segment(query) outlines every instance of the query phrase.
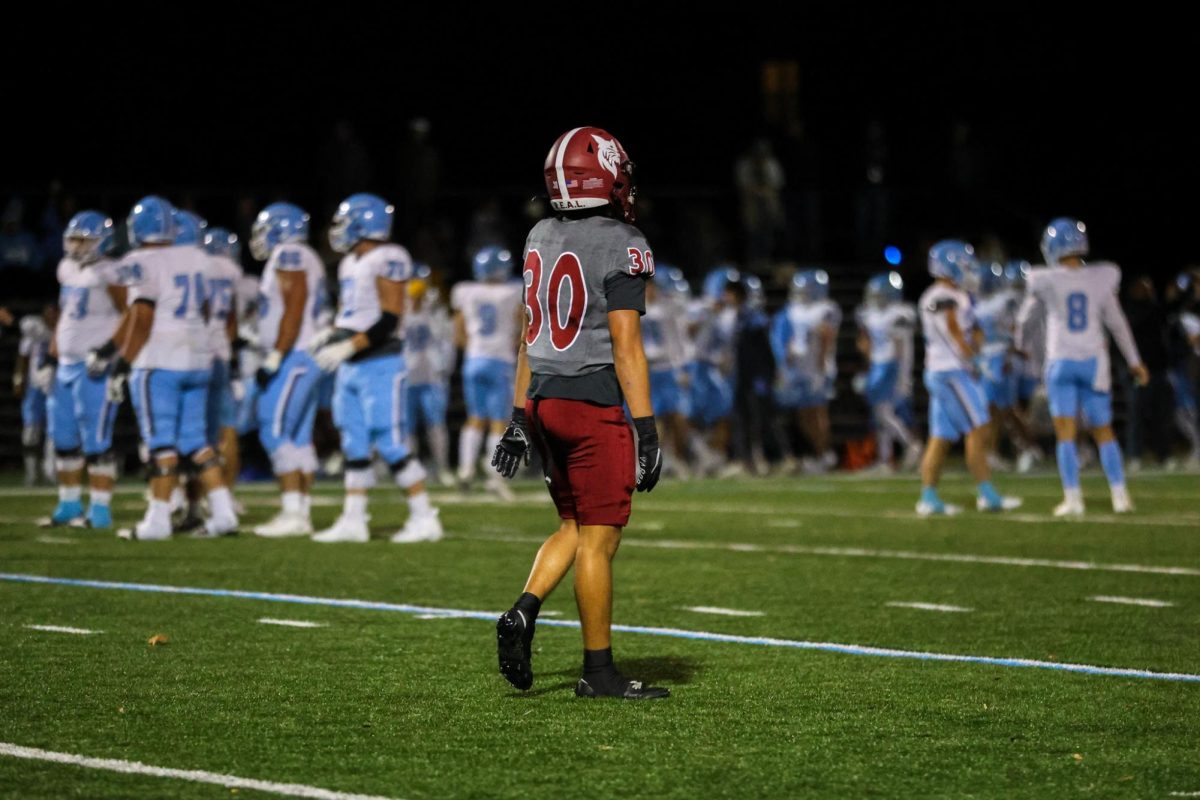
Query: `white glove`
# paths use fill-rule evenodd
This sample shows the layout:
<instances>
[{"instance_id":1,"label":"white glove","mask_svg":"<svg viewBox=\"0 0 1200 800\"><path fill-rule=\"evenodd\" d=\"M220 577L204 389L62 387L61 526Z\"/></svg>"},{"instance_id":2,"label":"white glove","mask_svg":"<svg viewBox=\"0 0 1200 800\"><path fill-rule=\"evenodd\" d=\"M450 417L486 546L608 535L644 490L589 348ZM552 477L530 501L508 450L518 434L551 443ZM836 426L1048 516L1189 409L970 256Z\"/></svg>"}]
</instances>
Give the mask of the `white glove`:
<instances>
[{"instance_id":1,"label":"white glove","mask_svg":"<svg viewBox=\"0 0 1200 800\"><path fill-rule=\"evenodd\" d=\"M309 352L314 354L326 344L338 330L333 327L326 327L314 334L310 339L308 348Z\"/></svg>"},{"instance_id":2,"label":"white glove","mask_svg":"<svg viewBox=\"0 0 1200 800\"><path fill-rule=\"evenodd\" d=\"M126 373L117 373L110 376L106 384L106 396L108 401L115 405L119 405L124 401L126 394L126 388L128 377Z\"/></svg>"},{"instance_id":3,"label":"white glove","mask_svg":"<svg viewBox=\"0 0 1200 800\"><path fill-rule=\"evenodd\" d=\"M49 394L52 389L55 372L56 370L54 366L44 365L33 372L32 381L33 386L44 393Z\"/></svg>"},{"instance_id":4,"label":"white glove","mask_svg":"<svg viewBox=\"0 0 1200 800\"><path fill-rule=\"evenodd\" d=\"M325 372L334 372L340 364L357 352L352 339L347 339L336 343L326 345L315 353L314 358L320 369Z\"/></svg>"},{"instance_id":5,"label":"white glove","mask_svg":"<svg viewBox=\"0 0 1200 800\"><path fill-rule=\"evenodd\" d=\"M238 403L242 402L245 396L245 384L240 378L232 380L230 384L231 394L234 401Z\"/></svg>"}]
</instances>

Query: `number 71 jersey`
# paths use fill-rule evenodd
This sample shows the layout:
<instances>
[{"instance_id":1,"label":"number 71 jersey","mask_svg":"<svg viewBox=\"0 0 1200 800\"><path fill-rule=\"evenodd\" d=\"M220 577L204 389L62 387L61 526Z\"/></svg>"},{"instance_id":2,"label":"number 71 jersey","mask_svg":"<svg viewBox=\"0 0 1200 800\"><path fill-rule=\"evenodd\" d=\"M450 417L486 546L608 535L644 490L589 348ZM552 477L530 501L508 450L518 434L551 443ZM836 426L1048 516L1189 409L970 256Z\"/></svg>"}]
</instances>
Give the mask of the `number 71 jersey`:
<instances>
[{"instance_id":1,"label":"number 71 jersey","mask_svg":"<svg viewBox=\"0 0 1200 800\"><path fill-rule=\"evenodd\" d=\"M136 249L122 259L118 268L122 281L130 287L128 302L147 301L154 304L154 313L151 331L133 366L138 368L189 371L210 369L211 357L205 307L210 275L210 256L196 246L185 245Z\"/></svg>"},{"instance_id":2,"label":"number 71 jersey","mask_svg":"<svg viewBox=\"0 0 1200 800\"><path fill-rule=\"evenodd\" d=\"M607 315L610 310L633 308L644 314L644 280L654 274L654 258L642 233L629 224L605 217L590 217L578 220L546 219L535 225L526 242L523 276L525 285L525 312L529 323L526 335L527 354L532 374L569 377L586 375L614 365Z\"/></svg>"}]
</instances>

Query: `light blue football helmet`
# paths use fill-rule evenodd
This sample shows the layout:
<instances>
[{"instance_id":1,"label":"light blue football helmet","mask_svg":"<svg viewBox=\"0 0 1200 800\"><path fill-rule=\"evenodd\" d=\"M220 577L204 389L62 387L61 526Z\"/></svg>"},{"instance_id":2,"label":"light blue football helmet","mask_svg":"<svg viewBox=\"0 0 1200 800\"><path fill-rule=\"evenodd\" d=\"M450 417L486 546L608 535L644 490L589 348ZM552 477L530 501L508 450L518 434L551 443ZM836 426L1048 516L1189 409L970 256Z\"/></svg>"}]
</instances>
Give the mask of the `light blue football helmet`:
<instances>
[{"instance_id":1,"label":"light blue football helmet","mask_svg":"<svg viewBox=\"0 0 1200 800\"><path fill-rule=\"evenodd\" d=\"M797 301L814 302L828 298L829 292L829 277L827 272L822 269L799 270L793 275L789 289L790 300Z\"/></svg>"},{"instance_id":2,"label":"light blue football helmet","mask_svg":"<svg viewBox=\"0 0 1200 800\"><path fill-rule=\"evenodd\" d=\"M143 198L134 205L126 219L127 233L130 246L135 248L148 244L172 244L176 236L176 226L173 206L166 200L158 196L151 195Z\"/></svg>"},{"instance_id":3,"label":"light blue football helmet","mask_svg":"<svg viewBox=\"0 0 1200 800\"><path fill-rule=\"evenodd\" d=\"M1004 269L998 262L976 262L972 273L973 279L973 285L972 290L982 296L989 296L1005 287Z\"/></svg>"},{"instance_id":4,"label":"light blue football helmet","mask_svg":"<svg viewBox=\"0 0 1200 800\"><path fill-rule=\"evenodd\" d=\"M1004 278L1006 286L1011 289L1018 291L1022 291L1025 289L1031 267L1030 263L1027 261L1016 259L1008 262L1004 268Z\"/></svg>"},{"instance_id":5,"label":"light blue football helmet","mask_svg":"<svg viewBox=\"0 0 1200 800\"><path fill-rule=\"evenodd\" d=\"M63 248L65 253L80 264L87 265L110 253L115 245L114 226L113 221L101 212L89 210L76 213L68 223L63 234Z\"/></svg>"},{"instance_id":6,"label":"light blue football helmet","mask_svg":"<svg viewBox=\"0 0 1200 800\"><path fill-rule=\"evenodd\" d=\"M249 246L252 257L259 261L266 261L275 247L281 244L308 241L310 216L296 205L284 202L277 202L269 205L260 211L252 225Z\"/></svg>"},{"instance_id":7,"label":"light blue football helmet","mask_svg":"<svg viewBox=\"0 0 1200 800\"><path fill-rule=\"evenodd\" d=\"M931 247L928 258L928 272L932 277L947 279L958 285L962 284L966 276L975 269L976 261L973 248L969 243L959 240L941 240Z\"/></svg>"},{"instance_id":8,"label":"light blue football helmet","mask_svg":"<svg viewBox=\"0 0 1200 800\"><path fill-rule=\"evenodd\" d=\"M365 240L381 242L385 242L390 238L394 214L394 207L376 195L365 193L353 194L341 202L334 215L329 233L330 244L336 252L347 253L358 243Z\"/></svg>"},{"instance_id":9,"label":"light blue football helmet","mask_svg":"<svg viewBox=\"0 0 1200 800\"><path fill-rule=\"evenodd\" d=\"M706 276L703 282L702 291L705 299L714 302L721 300L725 290L728 286L740 280L740 273L736 268L726 265L711 270Z\"/></svg>"},{"instance_id":10,"label":"light blue football helmet","mask_svg":"<svg viewBox=\"0 0 1200 800\"><path fill-rule=\"evenodd\" d=\"M240 262L241 248L238 236L225 228L215 227L205 230L203 242L204 249L210 254L216 256L223 256L235 262Z\"/></svg>"},{"instance_id":11,"label":"light blue football helmet","mask_svg":"<svg viewBox=\"0 0 1200 800\"><path fill-rule=\"evenodd\" d=\"M765 307L766 303L766 299L764 287L762 281L758 276L750 274L744 274L742 282L746 289L747 305L752 308L761 309Z\"/></svg>"},{"instance_id":12,"label":"light blue football helmet","mask_svg":"<svg viewBox=\"0 0 1200 800\"><path fill-rule=\"evenodd\" d=\"M864 298L866 302L881 306L900 301L903 295L903 281L898 272L892 271L885 273L880 273L873 276L867 282L864 293Z\"/></svg>"},{"instance_id":13,"label":"light blue football helmet","mask_svg":"<svg viewBox=\"0 0 1200 800\"><path fill-rule=\"evenodd\" d=\"M1053 220L1044 231L1041 242L1041 250L1047 266L1055 266L1065 258L1072 256L1085 257L1089 254L1089 240L1086 226L1081 221L1065 217Z\"/></svg>"},{"instance_id":14,"label":"light blue football helmet","mask_svg":"<svg viewBox=\"0 0 1200 800\"><path fill-rule=\"evenodd\" d=\"M486 246L479 250L472 259L472 273L476 281L485 282L501 282L513 277L513 258L511 253L508 249L497 246Z\"/></svg>"},{"instance_id":15,"label":"light blue football helmet","mask_svg":"<svg viewBox=\"0 0 1200 800\"><path fill-rule=\"evenodd\" d=\"M174 241L175 245L191 245L199 247L203 246L204 233L207 227L207 222L193 212L174 208L173 212L176 228L176 235Z\"/></svg>"}]
</instances>

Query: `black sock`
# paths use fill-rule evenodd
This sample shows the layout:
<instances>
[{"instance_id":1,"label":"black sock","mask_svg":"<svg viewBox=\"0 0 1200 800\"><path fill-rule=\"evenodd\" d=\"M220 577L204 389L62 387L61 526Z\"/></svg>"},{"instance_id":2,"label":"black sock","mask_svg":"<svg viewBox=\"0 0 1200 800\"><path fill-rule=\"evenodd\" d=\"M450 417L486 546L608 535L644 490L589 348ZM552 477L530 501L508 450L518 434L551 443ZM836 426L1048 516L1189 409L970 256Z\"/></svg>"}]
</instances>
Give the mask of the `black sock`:
<instances>
[{"instance_id":1,"label":"black sock","mask_svg":"<svg viewBox=\"0 0 1200 800\"><path fill-rule=\"evenodd\" d=\"M542 601L535 595L525 591L518 599L513 606L525 615L527 627L535 623L540 610Z\"/></svg>"},{"instance_id":2,"label":"black sock","mask_svg":"<svg viewBox=\"0 0 1200 800\"><path fill-rule=\"evenodd\" d=\"M584 673L585 677L615 673L615 669L611 647L600 650L584 650Z\"/></svg>"}]
</instances>

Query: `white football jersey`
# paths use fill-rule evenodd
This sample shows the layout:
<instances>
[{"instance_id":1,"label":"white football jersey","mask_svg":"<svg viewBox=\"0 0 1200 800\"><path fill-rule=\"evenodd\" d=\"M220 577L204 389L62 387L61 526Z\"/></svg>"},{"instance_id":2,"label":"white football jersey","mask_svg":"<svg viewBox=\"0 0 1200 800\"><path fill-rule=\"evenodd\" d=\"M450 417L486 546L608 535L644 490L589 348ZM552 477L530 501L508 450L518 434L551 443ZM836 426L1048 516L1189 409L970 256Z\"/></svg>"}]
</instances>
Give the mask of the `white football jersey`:
<instances>
[{"instance_id":1,"label":"white football jersey","mask_svg":"<svg viewBox=\"0 0 1200 800\"><path fill-rule=\"evenodd\" d=\"M208 322L210 350L214 359L229 360L231 356L231 344L227 332L227 322L231 314L236 312L238 305L238 293L242 278L242 269L237 263L225 256L215 256L209 255L209 271L208 285L209 318Z\"/></svg>"},{"instance_id":2,"label":"white football jersey","mask_svg":"<svg viewBox=\"0 0 1200 800\"><path fill-rule=\"evenodd\" d=\"M986 356L1006 353L1012 345L1019 302L1016 296L1008 291L1001 291L976 301L974 308L977 325L985 337L982 351Z\"/></svg>"},{"instance_id":3,"label":"white football jersey","mask_svg":"<svg viewBox=\"0 0 1200 800\"><path fill-rule=\"evenodd\" d=\"M925 371L937 372L966 369L970 366L970 360L950 333L948 315L954 314L961 332L968 342L971 329L975 322L970 296L964 290L935 281L922 295L919 302L919 307L925 344Z\"/></svg>"},{"instance_id":4,"label":"white football jersey","mask_svg":"<svg viewBox=\"0 0 1200 800\"><path fill-rule=\"evenodd\" d=\"M680 369L684 364L687 354L685 343L686 335L684 328L685 321L678 304L659 300L647 302L645 315L641 318L641 332L644 351L650 370Z\"/></svg>"},{"instance_id":5,"label":"white football jersey","mask_svg":"<svg viewBox=\"0 0 1200 800\"><path fill-rule=\"evenodd\" d=\"M27 377L32 378L34 372L42 366L48 354L52 336L52 332L41 315L31 315L20 318L19 327L21 337L18 344L18 354L27 359Z\"/></svg>"},{"instance_id":6,"label":"white football jersey","mask_svg":"<svg viewBox=\"0 0 1200 800\"><path fill-rule=\"evenodd\" d=\"M1121 275L1119 269L1111 263L1097 263L1078 268L1061 266L1036 268L1031 271L1028 280L1028 294L1022 309L1022 317L1036 312L1039 305L1046 318L1046 360L1085 360L1095 358L1107 366L1108 350L1105 329L1111 332L1129 364L1140 364L1140 359L1118 297Z\"/></svg>"},{"instance_id":7,"label":"white football jersey","mask_svg":"<svg viewBox=\"0 0 1200 800\"><path fill-rule=\"evenodd\" d=\"M467 335L466 358L479 357L499 360L509 363L515 363L519 319L518 312L523 306L524 283L519 281L490 282L464 281L457 284L451 290L450 303L452 309L463 314Z\"/></svg>"},{"instance_id":8,"label":"white football jersey","mask_svg":"<svg viewBox=\"0 0 1200 800\"><path fill-rule=\"evenodd\" d=\"M56 333L59 363L66 365L84 362L89 350L102 346L113 336L121 315L108 293L108 287L121 284L117 262L103 258L84 267L72 258L62 258L57 269L57 279L60 286L59 297L60 315Z\"/></svg>"},{"instance_id":9,"label":"white football jersey","mask_svg":"<svg viewBox=\"0 0 1200 800\"><path fill-rule=\"evenodd\" d=\"M728 307L717 310L703 301L692 310L700 315L694 341L694 360L714 365L726 373L731 372L734 368L737 313L736 308Z\"/></svg>"},{"instance_id":10,"label":"white football jersey","mask_svg":"<svg viewBox=\"0 0 1200 800\"><path fill-rule=\"evenodd\" d=\"M444 307L437 303L430 303L428 294L426 301L420 310L409 307L404 316L404 349L409 385L440 384L445 382L454 365L454 350L452 324Z\"/></svg>"},{"instance_id":11,"label":"white football jersey","mask_svg":"<svg viewBox=\"0 0 1200 800\"><path fill-rule=\"evenodd\" d=\"M307 289L307 297L301 317L301 324L293 349L306 349L315 331L315 323L325 304L325 273L324 266L316 252L308 245L303 243L287 243L276 246L272 251L265 266L259 285L257 305L259 342L264 353L275 348L284 311L284 304L277 273L285 272L303 275Z\"/></svg>"},{"instance_id":12,"label":"white football jersey","mask_svg":"<svg viewBox=\"0 0 1200 800\"><path fill-rule=\"evenodd\" d=\"M376 283L377 278L400 282L410 280L413 272L411 257L404 247L394 244L381 244L360 257L352 253L345 256L339 264L338 274L339 288L338 311L336 318L336 327L361 332L365 331L381 317L381 311Z\"/></svg>"},{"instance_id":13,"label":"white football jersey","mask_svg":"<svg viewBox=\"0 0 1200 800\"><path fill-rule=\"evenodd\" d=\"M872 363L890 363L901 359L905 339L909 344L911 350L911 342L916 325L915 312L912 307L902 303L891 303L884 306L864 305L859 307L856 313L856 319L859 326L867 334L870 345L869 358Z\"/></svg>"},{"instance_id":14,"label":"white football jersey","mask_svg":"<svg viewBox=\"0 0 1200 800\"><path fill-rule=\"evenodd\" d=\"M841 323L842 315L839 305L827 299L811 303L805 302L789 302L783 310L791 330L791 335L787 343L790 366L806 374L822 373L831 376L836 375L836 334L823 365L816 363L819 353L821 327L827 323L836 332Z\"/></svg>"},{"instance_id":15,"label":"white football jersey","mask_svg":"<svg viewBox=\"0 0 1200 800\"><path fill-rule=\"evenodd\" d=\"M177 371L207 370L211 365L205 306L210 256L199 248L191 245L141 248L130 252L121 262L122 275L130 284L129 303L144 299L154 303L154 315L149 337L132 365L137 368Z\"/></svg>"}]
</instances>

